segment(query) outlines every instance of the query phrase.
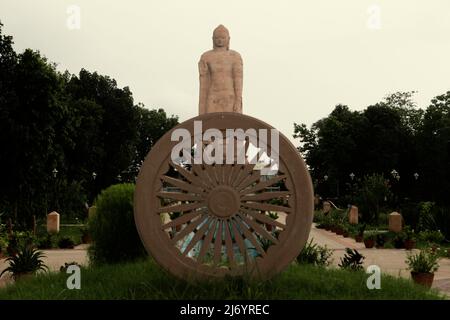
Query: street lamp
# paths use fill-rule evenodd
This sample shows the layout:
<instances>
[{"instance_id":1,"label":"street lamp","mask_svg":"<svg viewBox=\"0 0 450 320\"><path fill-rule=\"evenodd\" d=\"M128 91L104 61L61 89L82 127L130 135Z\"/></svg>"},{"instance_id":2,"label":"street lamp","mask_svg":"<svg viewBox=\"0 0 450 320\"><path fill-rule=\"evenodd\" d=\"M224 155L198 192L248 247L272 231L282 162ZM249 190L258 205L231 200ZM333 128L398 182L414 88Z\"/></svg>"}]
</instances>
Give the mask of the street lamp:
<instances>
[{"instance_id":1,"label":"street lamp","mask_svg":"<svg viewBox=\"0 0 450 320\"><path fill-rule=\"evenodd\" d=\"M351 180L353 181L355 177L355 175L353 172L349 174Z\"/></svg>"},{"instance_id":2,"label":"street lamp","mask_svg":"<svg viewBox=\"0 0 450 320\"><path fill-rule=\"evenodd\" d=\"M120 181L122 180L122 176L119 174L118 173L117 180Z\"/></svg>"},{"instance_id":3,"label":"street lamp","mask_svg":"<svg viewBox=\"0 0 450 320\"><path fill-rule=\"evenodd\" d=\"M417 181L419 177L419 175L416 171L413 175L415 180Z\"/></svg>"},{"instance_id":4,"label":"street lamp","mask_svg":"<svg viewBox=\"0 0 450 320\"><path fill-rule=\"evenodd\" d=\"M325 181L327 181L329 177L327 176L329 175L325 175L324 178Z\"/></svg>"},{"instance_id":5,"label":"street lamp","mask_svg":"<svg viewBox=\"0 0 450 320\"><path fill-rule=\"evenodd\" d=\"M55 167L52 172L53 173L53 177L56 178L58 171Z\"/></svg>"},{"instance_id":6,"label":"street lamp","mask_svg":"<svg viewBox=\"0 0 450 320\"><path fill-rule=\"evenodd\" d=\"M393 177L394 178L398 181L400 180L400 175L394 168L391 172L391 174Z\"/></svg>"},{"instance_id":7,"label":"street lamp","mask_svg":"<svg viewBox=\"0 0 450 320\"><path fill-rule=\"evenodd\" d=\"M97 175L96 172L93 172L92 175L93 180L95 180Z\"/></svg>"}]
</instances>

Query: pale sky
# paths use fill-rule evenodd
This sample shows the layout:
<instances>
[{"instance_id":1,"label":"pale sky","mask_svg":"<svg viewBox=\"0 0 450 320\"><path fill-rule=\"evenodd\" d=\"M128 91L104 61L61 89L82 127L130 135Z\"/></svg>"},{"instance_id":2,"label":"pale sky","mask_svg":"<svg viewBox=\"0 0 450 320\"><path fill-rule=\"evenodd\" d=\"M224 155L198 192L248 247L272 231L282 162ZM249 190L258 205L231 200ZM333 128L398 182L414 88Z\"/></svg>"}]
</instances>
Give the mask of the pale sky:
<instances>
[{"instance_id":1,"label":"pale sky","mask_svg":"<svg viewBox=\"0 0 450 320\"><path fill-rule=\"evenodd\" d=\"M198 61L201 54L212 48L212 30L221 23L229 29L231 37L230 48L239 52L244 60L244 84L243 103L244 113L258 118L272 125L288 137L292 138L294 122L310 124L329 114L336 104L344 103L354 110L360 110L383 99L389 92L417 90L416 100L420 107L426 107L432 97L450 90L450 0L392 0L376 1L358 0L280 1L254 0L171 0L167 1L131 0L0 0L0 19L4 25L4 33L13 35L16 50L20 52L26 48L40 50L49 60L57 63L59 69L77 73L83 68L116 78L120 87L129 86L137 103L142 102L149 108L163 108L170 114L177 114L182 122L198 114ZM80 7L80 29L70 29L66 24L73 21L73 15L66 10L72 5Z\"/></svg>"}]
</instances>

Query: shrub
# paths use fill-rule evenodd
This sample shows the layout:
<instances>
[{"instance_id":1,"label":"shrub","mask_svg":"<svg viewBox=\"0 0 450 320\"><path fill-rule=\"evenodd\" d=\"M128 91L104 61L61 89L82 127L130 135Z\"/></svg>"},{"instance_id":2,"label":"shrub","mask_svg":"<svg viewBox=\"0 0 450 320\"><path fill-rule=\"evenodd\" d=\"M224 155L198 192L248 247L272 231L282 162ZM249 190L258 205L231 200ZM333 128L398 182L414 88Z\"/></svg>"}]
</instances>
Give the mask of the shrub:
<instances>
[{"instance_id":1,"label":"shrub","mask_svg":"<svg viewBox=\"0 0 450 320\"><path fill-rule=\"evenodd\" d=\"M443 242L445 239L444 235L438 230L439 231L434 231L426 230L428 231L423 231L418 234L418 239L421 241L429 242L438 244Z\"/></svg>"},{"instance_id":2,"label":"shrub","mask_svg":"<svg viewBox=\"0 0 450 320\"><path fill-rule=\"evenodd\" d=\"M19 249L18 253L6 259L9 264L9 266L0 273L0 277L7 272L11 272L15 281L21 276L28 274L33 274L40 270L48 270L42 259L44 257L42 253L31 246L26 245Z\"/></svg>"},{"instance_id":3,"label":"shrub","mask_svg":"<svg viewBox=\"0 0 450 320\"><path fill-rule=\"evenodd\" d=\"M302 250L300 254L297 258L297 262L300 264L313 264L317 266L328 266L331 262L332 250L327 248L326 246L322 246L312 243L314 239L311 239L305 246Z\"/></svg>"},{"instance_id":4,"label":"shrub","mask_svg":"<svg viewBox=\"0 0 450 320\"><path fill-rule=\"evenodd\" d=\"M47 234L39 236L36 241L36 244L39 249L50 249L54 247L54 237L56 237L52 234L48 233Z\"/></svg>"},{"instance_id":5,"label":"shrub","mask_svg":"<svg viewBox=\"0 0 450 320\"><path fill-rule=\"evenodd\" d=\"M63 237L58 240L58 247L62 249L73 249L75 245L75 242L69 237Z\"/></svg>"},{"instance_id":6,"label":"shrub","mask_svg":"<svg viewBox=\"0 0 450 320\"><path fill-rule=\"evenodd\" d=\"M341 269L345 269L353 271L358 271L363 270L363 262L365 258L363 255L362 255L355 249L346 248L346 254L342 257L340 261L339 266Z\"/></svg>"},{"instance_id":7,"label":"shrub","mask_svg":"<svg viewBox=\"0 0 450 320\"><path fill-rule=\"evenodd\" d=\"M419 273L434 273L439 267L438 261L440 256L436 253L435 253L430 250L422 250L418 253L414 254L408 254L406 262L408 265L408 267L411 271Z\"/></svg>"},{"instance_id":8,"label":"shrub","mask_svg":"<svg viewBox=\"0 0 450 320\"><path fill-rule=\"evenodd\" d=\"M89 250L91 262L96 263L115 263L125 261L131 261L146 255L145 251L135 226L133 210L133 202L134 184L119 184L111 186L102 192L95 201L96 209L96 213L90 218L89 227L93 242Z\"/></svg>"}]
</instances>

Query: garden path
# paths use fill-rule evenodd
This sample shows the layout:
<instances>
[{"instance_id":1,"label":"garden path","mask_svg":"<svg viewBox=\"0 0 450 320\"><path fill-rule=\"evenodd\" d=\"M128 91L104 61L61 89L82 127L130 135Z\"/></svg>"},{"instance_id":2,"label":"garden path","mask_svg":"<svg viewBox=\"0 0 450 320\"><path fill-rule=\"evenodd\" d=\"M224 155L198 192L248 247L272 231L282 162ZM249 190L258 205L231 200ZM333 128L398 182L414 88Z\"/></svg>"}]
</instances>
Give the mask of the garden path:
<instances>
[{"instance_id":1,"label":"garden path","mask_svg":"<svg viewBox=\"0 0 450 320\"><path fill-rule=\"evenodd\" d=\"M333 265L337 266L345 253L345 248L351 248L357 250L366 257L364 263L365 269L370 265L378 265L382 273L386 273L395 276L410 278L410 273L405 262L408 250L402 249L366 249L363 243L357 243L354 239L336 235L336 234L322 229L318 229L313 225L309 238L314 240L313 242L323 246L324 245L333 250ZM439 261L440 266L439 270L435 273L433 287L445 292L450 298L450 259L443 259Z\"/></svg>"}]
</instances>

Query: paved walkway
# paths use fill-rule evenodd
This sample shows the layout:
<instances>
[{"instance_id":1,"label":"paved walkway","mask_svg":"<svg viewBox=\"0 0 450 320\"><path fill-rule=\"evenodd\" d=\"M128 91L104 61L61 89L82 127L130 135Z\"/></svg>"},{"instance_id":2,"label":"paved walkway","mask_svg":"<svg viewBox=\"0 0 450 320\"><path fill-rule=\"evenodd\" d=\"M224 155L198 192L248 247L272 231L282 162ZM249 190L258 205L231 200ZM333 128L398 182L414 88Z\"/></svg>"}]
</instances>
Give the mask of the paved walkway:
<instances>
[{"instance_id":1,"label":"paved walkway","mask_svg":"<svg viewBox=\"0 0 450 320\"><path fill-rule=\"evenodd\" d=\"M386 273L395 276L410 278L410 273L405 262L408 251L403 249L366 249L364 244L355 242L354 239L339 236L334 233L313 227L310 234L310 239L312 238L314 242L320 245L325 245L329 248L334 250L333 257L333 265L337 266L345 253L345 248L357 249L362 254L366 257L364 261L364 266L377 265L381 268L382 273ZM443 259L439 261L440 268L435 274L433 286L444 292L450 297L450 259Z\"/></svg>"}]
</instances>

